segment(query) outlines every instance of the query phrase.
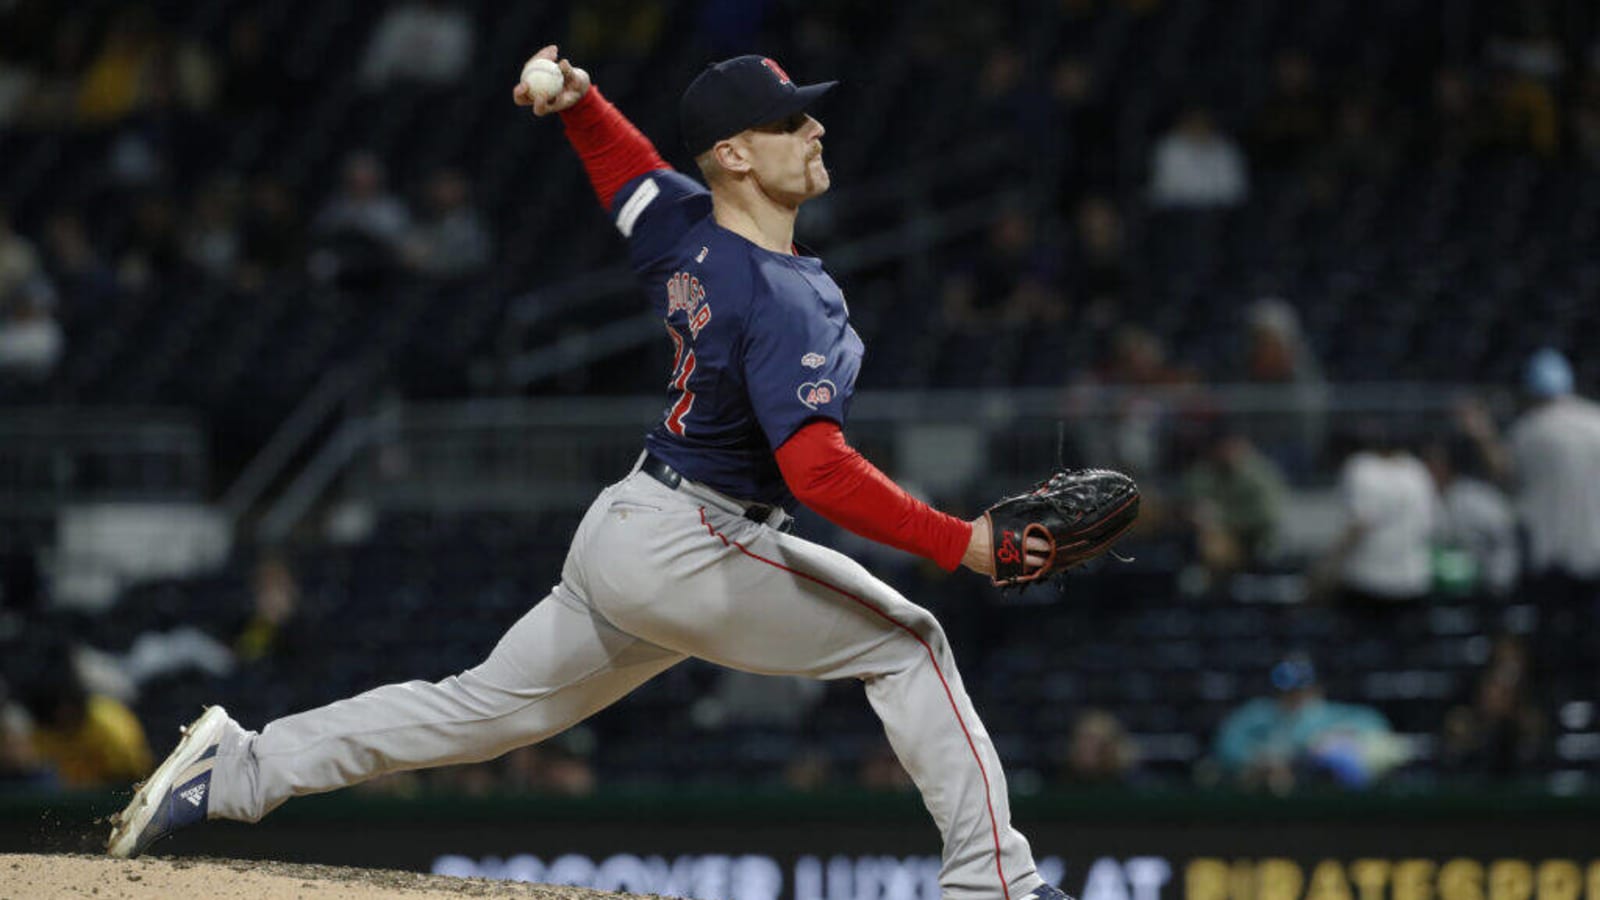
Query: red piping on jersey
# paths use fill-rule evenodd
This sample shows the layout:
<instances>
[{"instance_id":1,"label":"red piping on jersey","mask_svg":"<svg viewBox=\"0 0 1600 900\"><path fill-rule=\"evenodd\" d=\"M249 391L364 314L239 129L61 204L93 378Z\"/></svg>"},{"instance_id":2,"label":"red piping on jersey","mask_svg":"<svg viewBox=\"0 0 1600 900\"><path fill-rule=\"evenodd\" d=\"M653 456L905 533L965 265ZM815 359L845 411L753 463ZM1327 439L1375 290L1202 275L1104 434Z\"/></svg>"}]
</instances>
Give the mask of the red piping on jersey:
<instances>
[{"instance_id":1,"label":"red piping on jersey","mask_svg":"<svg viewBox=\"0 0 1600 900\"><path fill-rule=\"evenodd\" d=\"M929 558L949 572L961 563L971 537L972 524L936 510L908 493L846 443L838 423L821 419L807 423L780 446L775 454L782 476L797 500L829 520L863 537Z\"/></svg>"},{"instance_id":2,"label":"red piping on jersey","mask_svg":"<svg viewBox=\"0 0 1600 900\"><path fill-rule=\"evenodd\" d=\"M709 534L718 539L726 546L734 547L745 556L811 582L849 599L884 620L912 636L925 650L943 687L952 710L977 764L985 787L985 800L994 843L996 867L1005 900L1011 900L1001 861L1001 845L991 797L991 788L985 767L970 732L962 718L949 684L940 667L931 645L913 629L895 619L865 599L808 573L795 569L751 551L742 544L729 538L717 531L707 518L705 507L701 506L699 510L700 517Z\"/></svg>"},{"instance_id":3,"label":"red piping on jersey","mask_svg":"<svg viewBox=\"0 0 1600 900\"><path fill-rule=\"evenodd\" d=\"M583 164L592 186L603 207L609 211L615 194L631 180L650 171L671 168L660 156L653 144L618 110L601 93L598 87L592 86L576 104L560 113L567 137Z\"/></svg>"}]
</instances>

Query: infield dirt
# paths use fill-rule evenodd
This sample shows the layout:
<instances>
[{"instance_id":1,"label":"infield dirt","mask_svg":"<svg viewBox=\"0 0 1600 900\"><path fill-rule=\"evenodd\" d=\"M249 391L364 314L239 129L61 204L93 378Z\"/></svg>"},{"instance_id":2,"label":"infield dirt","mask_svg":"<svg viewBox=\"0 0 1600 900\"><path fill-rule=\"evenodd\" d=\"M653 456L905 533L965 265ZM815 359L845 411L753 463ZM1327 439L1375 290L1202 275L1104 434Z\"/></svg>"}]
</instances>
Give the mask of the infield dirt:
<instances>
[{"instance_id":1,"label":"infield dirt","mask_svg":"<svg viewBox=\"0 0 1600 900\"><path fill-rule=\"evenodd\" d=\"M621 895L584 889L429 875L412 872L226 859L193 858L120 860L98 855L0 854L0 900L35 900L63 898L126 898L130 900L188 898L259 898L266 900L376 900L380 898L427 900L434 898L515 898L543 900L618 900Z\"/></svg>"}]
</instances>

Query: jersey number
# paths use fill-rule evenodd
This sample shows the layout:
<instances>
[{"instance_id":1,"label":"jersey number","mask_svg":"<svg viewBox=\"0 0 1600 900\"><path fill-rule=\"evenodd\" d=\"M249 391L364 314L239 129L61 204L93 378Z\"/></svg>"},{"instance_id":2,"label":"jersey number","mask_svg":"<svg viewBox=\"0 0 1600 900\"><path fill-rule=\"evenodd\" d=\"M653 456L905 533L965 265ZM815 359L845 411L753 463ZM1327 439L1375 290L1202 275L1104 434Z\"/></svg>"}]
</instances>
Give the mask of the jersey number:
<instances>
[{"instance_id":1,"label":"jersey number","mask_svg":"<svg viewBox=\"0 0 1600 900\"><path fill-rule=\"evenodd\" d=\"M695 396L686 384L696 368L695 352L691 348L685 354L685 342L676 330L668 326L668 333L674 344L675 356L672 375L669 384L670 390L679 392L680 396L672 406L665 421L666 428L675 435L685 435L683 420L692 408Z\"/></svg>"}]
</instances>

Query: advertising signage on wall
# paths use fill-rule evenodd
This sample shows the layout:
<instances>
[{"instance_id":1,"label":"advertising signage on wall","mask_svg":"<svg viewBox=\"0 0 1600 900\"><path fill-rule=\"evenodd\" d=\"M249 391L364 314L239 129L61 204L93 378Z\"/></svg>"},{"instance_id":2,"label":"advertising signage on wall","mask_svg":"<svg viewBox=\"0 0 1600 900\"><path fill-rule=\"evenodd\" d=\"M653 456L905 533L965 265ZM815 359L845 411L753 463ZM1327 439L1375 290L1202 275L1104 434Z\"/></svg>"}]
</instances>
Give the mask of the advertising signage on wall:
<instances>
[{"instance_id":1,"label":"advertising signage on wall","mask_svg":"<svg viewBox=\"0 0 1600 900\"><path fill-rule=\"evenodd\" d=\"M1361 858L1316 860L1141 856L1075 861L1052 856L1039 859L1040 875L1082 900L1600 900L1600 859ZM634 893L719 900L939 900L939 859L929 856L800 856L790 861L763 854L685 854L672 857L620 853L599 857L568 853L546 861L534 855L490 856L441 855L432 862L433 873L570 885Z\"/></svg>"},{"instance_id":2,"label":"advertising signage on wall","mask_svg":"<svg viewBox=\"0 0 1600 900\"><path fill-rule=\"evenodd\" d=\"M162 855L259 859L482 876L713 900L932 900L938 896L938 834L915 797L716 798L686 792L570 799L525 796L501 801L417 800L335 795L298 801L255 826L223 822L181 832L163 845ZM1052 806L1022 804L1017 814L1046 878L1081 900L1600 900L1600 799L1502 796L1437 796L1300 798L1291 801L1211 796L1123 797L1094 806L1093 797L1062 798ZM120 805L121 797L63 812L60 800L0 803L0 852L88 850L70 843L71 834L104 836L93 819ZM41 818L61 824L41 830Z\"/></svg>"}]
</instances>

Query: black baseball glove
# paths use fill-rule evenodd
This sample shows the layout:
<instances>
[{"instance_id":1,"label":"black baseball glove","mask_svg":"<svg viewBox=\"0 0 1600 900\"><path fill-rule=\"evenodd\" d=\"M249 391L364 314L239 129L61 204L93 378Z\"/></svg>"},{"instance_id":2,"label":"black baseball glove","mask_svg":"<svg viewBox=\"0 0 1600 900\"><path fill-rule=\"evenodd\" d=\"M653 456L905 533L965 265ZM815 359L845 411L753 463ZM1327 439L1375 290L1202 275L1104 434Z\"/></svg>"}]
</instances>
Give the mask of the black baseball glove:
<instances>
[{"instance_id":1,"label":"black baseball glove","mask_svg":"<svg viewBox=\"0 0 1600 900\"><path fill-rule=\"evenodd\" d=\"M991 526L994 569L993 582L999 586L1019 586L1058 573L1100 555L1131 526L1139 514L1140 494L1136 483L1124 473L1102 469L1060 470L1027 493L1003 498L984 513ZM1026 560L1028 539L1040 538L1050 546L1045 563L1030 566Z\"/></svg>"}]
</instances>

